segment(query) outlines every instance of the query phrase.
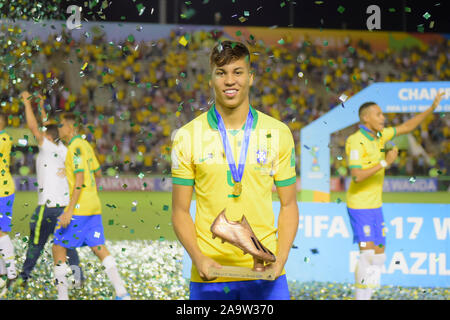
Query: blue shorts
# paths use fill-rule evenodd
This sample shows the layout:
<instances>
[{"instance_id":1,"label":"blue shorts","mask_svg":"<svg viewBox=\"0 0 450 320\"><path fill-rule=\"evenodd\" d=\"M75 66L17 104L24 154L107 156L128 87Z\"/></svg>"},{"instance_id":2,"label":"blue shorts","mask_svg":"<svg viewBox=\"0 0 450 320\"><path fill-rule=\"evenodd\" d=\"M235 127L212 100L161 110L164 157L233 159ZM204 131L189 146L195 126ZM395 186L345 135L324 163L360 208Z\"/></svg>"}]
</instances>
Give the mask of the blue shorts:
<instances>
[{"instance_id":1,"label":"blue shorts","mask_svg":"<svg viewBox=\"0 0 450 320\"><path fill-rule=\"evenodd\" d=\"M386 240L386 231L385 224L382 211L382 207L371 209L352 209L347 207L348 212L354 236L353 243L368 242L374 242L375 245L381 245L385 246Z\"/></svg>"},{"instance_id":2,"label":"blue shorts","mask_svg":"<svg viewBox=\"0 0 450 320\"><path fill-rule=\"evenodd\" d=\"M12 223L12 215L13 205L15 198L15 194L11 194L11 195L4 197L0 197L0 231L5 232L9 232L11 231Z\"/></svg>"},{"instance_id":3,"label":"blue shorts","mask_svg":"<svg viewBox=\"0 0 450 320\"><path fill-rule=\"evenodd\" d=\"M190 282L190 299L193 300L289 300L290 296L287 282L286 275L282 275L273 281L267 280L254 280L242 281L220 282L212 283L194 282Z\"/></svg>"},{"instance_id":4,"label":"blue shorts","mask_svg":"<svg viewBox=\"0 0 450 320\"><path fill-rule=\"evenodd\" d=\"M54 234L54 243L63 247L72 249L84 246L94 247L105 244L105 240L101 214L87 216L73 215L72 220L66 228L62 228L60 225L59 218Z\"/></svg>"}]
</instances>

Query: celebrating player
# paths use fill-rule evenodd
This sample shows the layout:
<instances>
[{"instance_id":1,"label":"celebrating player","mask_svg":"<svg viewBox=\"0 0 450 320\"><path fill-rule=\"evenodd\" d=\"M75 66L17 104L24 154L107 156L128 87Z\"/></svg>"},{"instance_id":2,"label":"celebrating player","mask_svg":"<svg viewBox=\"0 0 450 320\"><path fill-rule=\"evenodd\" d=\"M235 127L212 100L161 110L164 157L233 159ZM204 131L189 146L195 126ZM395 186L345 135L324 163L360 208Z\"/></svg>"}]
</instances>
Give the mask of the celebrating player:
<instances>
[{"instance_id":1,"label":"celebrating player","mask_svg":"<svg viewBox=\"0 0 450 320\"><path fill-rule=\"evenodd\" d=\"M380 107L374 102L366 102L359 108L360 128L357 132L348 137L345 148L352 179L347 194L347 207L354 236L353 241L359 245L360 255L355 271L356 293L356 300L367 300L371 298L373 289L379 286L381 270L386 258L385 253L385 225L382 212L382 191L385 169L390 167L397 157L399 151L396 147L385 153L385 144L397 135L405 134L411 132L433 112L440 102L445 93L438 93L431 107L407 121L395 127L384 128L385 118Z\"/></svg>"},{"instance_id":2,"label":"celebrating player","mask_svg":"<svg viewBox=\"0 0 450 320\"><path fill-rule=\"evenodd\" d=\"M189 254L193 262L191 274L190 299L290 299L284 267L297 230L299 216L296 195L295 149L292 134L285 124L254 109L249 102L249 91L255 77L250 71L250 55L246 46L238 42L224 41L213 48L210 58L211 76L210 85L214 91L215 103L208 111L179 129L174 139L172 151L173 212L172 219L176 235ZM210 227L215 219L225 208L227 213L224 221L241 219L244 214L263 247L255 243L254 251L267 249L276 254L276 262L266 265L229 243L221 243L220 238L213 239ZM220 268L223 264L264 270L270 268L275 271L276 281L260 280L239 281L235 278L214 278L208 272L210 266ZM278 222L278 236L272 204L272 187L275 182L281 205ZM189 211L194 186L196 194L196 208L195 225ZM243 247L253 241L249 237L241 240Z\"/></svg>"},{"instance_id":3,"label":"celebrating player","mask_svg":"<svg viewBox=\"0 0 450 320\"><path fill-rule=\"evenodd\" d=\"M0 277L4 275L6 270L7 280L7 286L11 286L14 281L17 277L15 262L15 254L13 244L8 234L11 230L12 223L13 207L15 196L15 185L10 172L10 156L12 144L12 139L4 130L7 124L7 117L4 113L0 113L0 175L1 179L0 188ZM6 285L0 293L0 297L5 295L7 291Z\"/></svg>"},{"instance_id":4,"label":"celebrating player","mask_svg":"<svg viewBox=\"0 0 450 320\"><path fill-rule=\"evenodd\" d=\"M19 275L16 285L25 284L28 279L37 261L43 250L48 238L54 231L58 217L64 212L64 208L69 204L69 188L66 177L64 163L66 158L67 148L61 141L58 141L58 128L56 123L52 123L47 120L46 113L44 109L44 98L39 95L35 96L40 99L39 106L42 121L47 123L42 131L40 129L32 108L30 99L33 99L28 91L21 92L21 99L25 106L26 121L29 128L36 138L39 148L39 153L36 159L36 165L38 189L38 205L31 219L30 226L30 241L22 271ZM79 268L79 258L76 249L68 249L67 254L71 266L78 266L80 279L75 279L81 282L82 276L81 268Z\"/></svg>"},{"instance_id":5,"label":"celebrating player","mask_svg":"<svg viewBox=\"0 0 450 320\"><path fill-rule=\"evenodd\" d=\"M65 165L70 194L70 202L59 219L55 234L55 239L53 247L54 271L58 293L58 299L67 301L68 297L66 254L66 248L75 248L87 245L101 261L107 275L116 290L116 300L130 300L130 297L119 274L115 260L110 254L105 245L104 231L101 216L101 205L97 190L95 176L99 177L101 173L99 163L90 144L78 134L78 125L74 114L64 114L58 127L60 137L68 143L68 147Z\"/></svg>"}]
</instances>

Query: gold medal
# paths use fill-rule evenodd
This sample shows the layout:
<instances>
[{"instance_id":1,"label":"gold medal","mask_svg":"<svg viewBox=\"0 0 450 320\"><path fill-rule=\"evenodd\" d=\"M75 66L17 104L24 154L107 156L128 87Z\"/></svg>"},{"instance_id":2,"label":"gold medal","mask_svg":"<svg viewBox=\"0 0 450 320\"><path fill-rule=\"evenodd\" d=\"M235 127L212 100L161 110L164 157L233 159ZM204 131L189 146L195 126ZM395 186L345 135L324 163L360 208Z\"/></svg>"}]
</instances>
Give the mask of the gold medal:
<instances>
[{"instance_id":1,"label":"gold medal","mask_svg":"<svg viewBox=\"0 0 450 320\"><path fill-rule=\"evenodd\" d=\"M240 182L235 182L233 190L233 195L236 196L240 196L240 195L242 191L242 183Z\"/></svg>"}]
</instances>

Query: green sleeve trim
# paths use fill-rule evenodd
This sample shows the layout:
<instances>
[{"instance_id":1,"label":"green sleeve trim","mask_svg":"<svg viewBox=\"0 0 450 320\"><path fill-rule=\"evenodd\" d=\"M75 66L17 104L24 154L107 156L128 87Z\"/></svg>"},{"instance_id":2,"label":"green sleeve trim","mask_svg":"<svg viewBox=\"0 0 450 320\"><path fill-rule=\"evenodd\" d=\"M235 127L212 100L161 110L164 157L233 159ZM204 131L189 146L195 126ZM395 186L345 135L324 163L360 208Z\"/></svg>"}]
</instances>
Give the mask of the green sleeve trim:
<instances>
[{"instance_id":1,"label":"green sleeve trim","mask_svg":"<svg viewBox=\"0 0 450 320\"><path fill-rule=\"evenodd\" d=\"M397 134L396 128L394 127L393 126L394 132L394 134L392 138L394 138Z\"/></svg>"},{"instance_id":2,"label":"green sleeve trim","mask_svg":"<svg viewBox=\"0 0 450 320\"><path fill-rule=\"evenodd\" d=\"M362 169L362 166L360 165L350 165L349 167L350 169L354 168L358 168Z\"/></svg>"},{"instance_id":3,"label":"green sleeve trim","mask_svg":"<svg viewBox=\"0 0 450 320\"><path fill-rule=\"evenodd\" d=\"M194 184L194 179L186 179L182 178L172 177L172 182L173 184L189 186L193 186Z\"/></svg>"},{"instance_id":4,"label":"green sleeve trim","mask_svg":"<svg viewBox=\"0 0 450 320\"><path fill-rule=\"evenodd\" d=\"M291 185L295 183L296 181L296 176L293 177L285 180L278 181L274 180L274 182L277 187L283 187Z\"/></svg>"},{"instance_id":5,"label":"green sleeve trim","mask_svg":"<svg viewBox=\"0 0 450 320\"><path fill-rule=\"evenodd\" d=\"M83 172L84 172L84 169L78 169L74 171L74 173Z\"/></svg>"},{"instance_id":6,"label":"green sleeve trim","mask_svg":"<svg viewBox=\"0 0 450 320\"><path fill-rule=\"evenodd\" d=\"M97 169L93 170L93 172L95 172L101 169L100 165Z\"/></svg>"}]
</instances>

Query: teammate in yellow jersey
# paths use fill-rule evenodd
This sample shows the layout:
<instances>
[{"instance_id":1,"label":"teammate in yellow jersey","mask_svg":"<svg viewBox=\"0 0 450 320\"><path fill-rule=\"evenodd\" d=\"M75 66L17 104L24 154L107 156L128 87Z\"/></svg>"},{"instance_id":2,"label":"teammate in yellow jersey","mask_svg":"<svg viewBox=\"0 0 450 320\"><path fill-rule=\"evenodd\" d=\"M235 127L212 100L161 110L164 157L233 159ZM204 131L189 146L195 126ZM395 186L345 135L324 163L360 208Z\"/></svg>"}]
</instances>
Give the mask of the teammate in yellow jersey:
<instances>
[{"instance_id":1,"label":"teammate in yellow jersey","mask_svg":"<svg viewBox=\"0 0 450 320\"><path fill-rule=\"evenodd\" d=\"M214 91L215 103L208 111L179 129L174 138L172 150L172 203L173 207L172 220L176 235L191 257L193 264L191 272L190 299L290 299L284 267L297 230L299 215L296 197L295 149L292 134L285 124L254 109L249 102L249 92L254 76L250 70L250 55L246 46L239 42L224 41L215 46L210 57L211 76L210 85ZM228 220L238 221L245 215L255 234L264 246L276 255L276 262L266 265L258 265L258 270L273 268L277 280L244 280L233 278L215 278L208 274L209 267L227 265L255 268L255 262L251 256L229 243L221 243L220 238L213 239L210 229L212 223L224 208ZM281 204L277 228L272 207L272 188L275 183ZM194 224L189 211L194 187L196 194L196 213Z\"/></svg>"},{"instance_id":2,"label":"teammate in yellow jersey","mask_svg":"<svg viewBox=\"0 0 450 320\"><path fill-rule=\"evenodd\" d=\"M116 290L116 300L130 300L129 295L120 276L114 259L110 254L105 245L104 231L101 216L101 204L97 192L95 177L101 175L100 166L91 145L78 134L78 124L73 114L64 114L58 127L60 137L68 144L68 148L65 162L66 174L69 186L70 200L59 220L55 233L55 238L53 247L54 269L56 284L58 291L58 300L68 300L68 285L66 277L69 271L66 262L66 248L75 248L87 245L101 261L107 275Z\"/></svg>"},{"instance_id":3,"label":"teammate in yellow jersey","mask_svg":"<svg viewBox=\"0 0 450 320\"><path fill-rule=\"evenodd\" d=\"M11 231L13 210L13 205L15 197L15 184L10 172L10 156L12 144L12 138L4 131L7 124L7 116L3 113L0 112L0 278L1 276L0 282L5 283L5 280L10 287L17 277L17 273L15 263L15 256L14 247L8 234ZM0 290L0 297L4 296L7 290L6 286L3 286Z\"/></svg>"},{"instance_id":4,"label":"teammate in yellow jersey","mask_svg":"<svg viewBox=\"0 0 450 320\"><path fill-rule=\"evenodd\" d=\"M437 93L431 107L407 121L395 127L384 128L385 118L380 107L374 102L366 102L359 108L360 128L357 132L348 137L345 148L352 179L347 194L347 208L354 236L353 242L359 244L360 255L355 272L356 300L366 300L370 299L374 288L379 286L382 267L386 259L385 253L385 234L386 230L382 212L382 191L385 169L390 167L397 157L398 151L396 146L391 150L385 153L385 144L395 136L411 132L433 112L440 102L445 93Z\"/></svg>"}]
</instances>

